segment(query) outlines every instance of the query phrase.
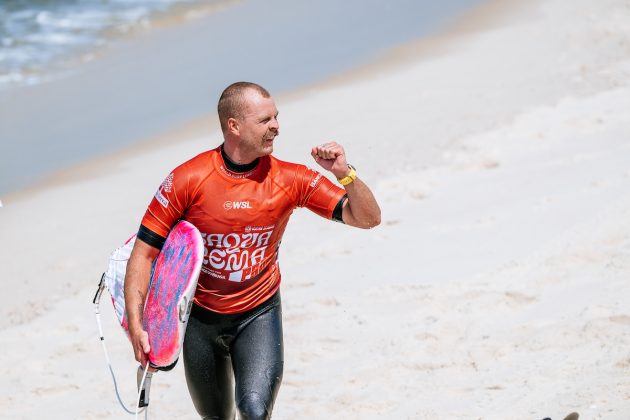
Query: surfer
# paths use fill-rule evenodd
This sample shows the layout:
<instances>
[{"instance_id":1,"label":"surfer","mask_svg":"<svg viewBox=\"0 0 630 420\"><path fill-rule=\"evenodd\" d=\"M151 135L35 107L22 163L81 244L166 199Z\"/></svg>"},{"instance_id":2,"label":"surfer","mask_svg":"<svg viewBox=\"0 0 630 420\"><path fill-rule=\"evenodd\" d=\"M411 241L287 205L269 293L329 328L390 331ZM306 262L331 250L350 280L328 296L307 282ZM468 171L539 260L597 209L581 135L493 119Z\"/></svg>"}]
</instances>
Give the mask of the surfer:
<instances>
[{"instance_id":1,"label":"surfer","mask_svg":"<svg viewBox=\"0 0 630 420\"><path fill-rule=\"evenodd\" d=\"M272 156L274 141L279 134L278 112L273 99L267 90L255 83L239 82L226 87L219 100L218 114L224 138L223 145L202 153L174 169L160 186L143 217L128 265L125 283L125 297L130 336L136 359L145 367L149 350L148 335L142 328L143 305L147 294L152 264L172 227L182 218L197 226L204 240L205 255L184 342L183 357L187 385L196 409L203 419L234 419L237 410L241 419L265 419L270 417L283 373L283 349L279 268L277 258L281 239L291 213L295 207L306 207L322 217L360 228L372 228L380 223L380 209L368 186L358 177L355 168L348 164L344 148L335 141L312 147L311 155L317 164L334 175L342 186L337 186L319 173L302 165L280 161Z\"/></svg>"}]
</instances>

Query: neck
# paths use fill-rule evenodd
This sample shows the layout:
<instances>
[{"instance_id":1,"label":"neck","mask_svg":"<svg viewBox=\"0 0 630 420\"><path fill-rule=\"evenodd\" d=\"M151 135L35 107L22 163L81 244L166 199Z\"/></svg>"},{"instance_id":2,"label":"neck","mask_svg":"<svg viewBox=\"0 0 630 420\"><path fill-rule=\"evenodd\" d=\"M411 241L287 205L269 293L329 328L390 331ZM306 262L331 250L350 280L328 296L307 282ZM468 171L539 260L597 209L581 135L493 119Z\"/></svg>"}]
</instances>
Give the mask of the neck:
<instances>
[{"instance_id":1,"label":"neck","mask_svg":"<svg viewBox=\"0 0 630 420\"><path fill-rule=\"evenodd\" d=\"M230 155L228 149L224 143L221 147L221 154L226 166L230 171L235 172L246 172L256 167L257 163L258 165L259 158L256 158L246 163L242 163L233 158L234 154Z\"/></svg>"},{"instance_id":2,"label":"neck","mask_svg":"<svg viewBox=\"0 0 630 420\"><path fill-rule=\"evenodd\" d=\"M244 165L251 163L257 160L259 156L253 156L249 155L242 150L236 146L235 142L225 140L222 147L224 151L231 161L237 164Z\"/></svg>"}]
</instances>

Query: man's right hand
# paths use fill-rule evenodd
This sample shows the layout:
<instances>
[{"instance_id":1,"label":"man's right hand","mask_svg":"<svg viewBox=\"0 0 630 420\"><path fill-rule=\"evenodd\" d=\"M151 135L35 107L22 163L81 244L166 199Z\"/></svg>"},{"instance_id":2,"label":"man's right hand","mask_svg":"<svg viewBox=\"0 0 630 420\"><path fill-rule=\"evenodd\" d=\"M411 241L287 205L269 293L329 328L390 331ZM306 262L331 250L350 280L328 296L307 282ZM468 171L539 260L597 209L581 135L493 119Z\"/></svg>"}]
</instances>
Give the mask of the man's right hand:
<instances>
[{"instance_id":1,"label":"man's right hand","mask_svg":"<svg viewBox=\"0 0 630 420\"><path fill-rule=\"evenodd\" d=\"M133 331L130 329L129 333L134 353L135 358L141 365L144 368L148 362L148 356L147 356L150 351L150 347L148 333L144 330L142 328L138 328Z\"/></svg>"}]
</instances>

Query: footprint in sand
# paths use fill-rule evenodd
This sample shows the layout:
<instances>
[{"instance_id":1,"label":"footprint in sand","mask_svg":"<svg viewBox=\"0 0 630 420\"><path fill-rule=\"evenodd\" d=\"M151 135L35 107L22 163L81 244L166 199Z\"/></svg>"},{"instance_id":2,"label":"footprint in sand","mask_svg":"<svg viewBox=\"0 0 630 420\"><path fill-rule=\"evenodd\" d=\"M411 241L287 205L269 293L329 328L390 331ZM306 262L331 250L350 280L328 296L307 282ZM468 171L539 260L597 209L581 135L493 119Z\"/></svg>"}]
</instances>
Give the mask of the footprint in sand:
<instances>
[{"instance_id":1,"label":"footprint in sand","mask_svg":"<svg viewBox=\"0 0 630 420\"><path fill-rule=\"evenodd\" d=\"M333 298L330 298L326 299L318 299L316 302L321 305L325 306L329 306L337 307L341 305L340 302Z\"/></svg>"},{"instance_id":2,"label":"footprint in sand","mask_svg":"<svg viewBox=\"0 0 630 420\"><path fill-rule=\"evenodd\" d=\"M521 304L527 304L536 301L536 297L524 294L519 292L510 291L506 292L505 291L505 296L511 299L513 302Z\"/></svg>"},{"instance_id":3,"label":"footprint in sand","mask_svg":"<svg viewBox=\"0 0 630 420\"><path fill-rule=\"evenodd\" d=\"M75 392L80 389L78 385L71 384L67 385L62 385L54 387L38 387L31 391L33 393L41 397L46 396L57 395L66 393L71 392Z\"/></svg>"},{"instance_id":4,"label":"footprint in sand","mask_svg":"<svg viewBox=\"0 0 630 420\"><path fill-rule=\"evenodd\" d=\"M613 316L609 317L609 320L612 322L624 325L630 325L630 316L626 315L619 315L617 316Z\"/></svg>"},{"instance_id":5,"label":"footprint in sand","mask_svg":"<svg viewBox=\"0 0 630 420\"><path fill-rule=\"evenodd\" d=\"M630 368L630 358L628 359L623 359L617 362L615 365L617 367L625 370L626 369Z\"/></svg>"},{"instance_id":6,"label":"footprint in sand","mask_svg":"<svg viewBox=\"0 0 630 420\"><path fill-rule=\"evenodd\" d=\"M313 282L287 282L286 288L291 289L299 289L312 287L316 284Z\"/></svg>"},{"instance_id":7,"label":"footprint in sand","mask_svg":"<svg viewBox=\"0 0 630 420\"><path fill-rule=\"evenodd\" d=\"M496 160L491 158L483 158L479 163L479 167L482 169L494 169L500 166L500 162Z\"/></svg>"},{"instance_id":8,"label":"footprint in sand","mask_svg":"<svg viewBox=\"0 0 630 420\"><path fill-rule=\"evenodd\" d=\"M411 198L417 200L421 200L425 199L429 196L426 192L418 190L411 190L409 194Z\"/></svg>"}]
</instances>

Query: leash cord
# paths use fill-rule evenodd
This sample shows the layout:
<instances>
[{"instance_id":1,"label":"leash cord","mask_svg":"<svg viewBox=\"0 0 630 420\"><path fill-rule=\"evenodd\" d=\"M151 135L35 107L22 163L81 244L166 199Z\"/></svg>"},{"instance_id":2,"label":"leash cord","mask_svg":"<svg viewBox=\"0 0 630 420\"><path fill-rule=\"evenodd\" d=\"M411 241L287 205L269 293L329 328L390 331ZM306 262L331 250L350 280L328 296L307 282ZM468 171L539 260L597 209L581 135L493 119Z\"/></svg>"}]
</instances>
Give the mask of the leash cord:
<instances>
[{"instance_id":1,"label":"leash cord","mask_svg":"<svg viewBox=\"0 0 630 420\"><path fill-rule=\"evenodd\" d=\"M143 384L146 376L149 364L147 362L147 369L144 373L138 395L138 402L135 411L130 410L124 403L120 395L115 375L108 353L105 343L105 341L101 321L99 308L100 298L100 294L103 290L101 286L95 297L93 302L95 306L94 308L96 320L98 326L100 341L101 342L105 357L113 382L116 396L120 405L126 413L137 416L139 412L145 411L145 420L148 418L147 408L143 406L142 410L139 410L139 402Z\"/></svg>"}]
</instances>

